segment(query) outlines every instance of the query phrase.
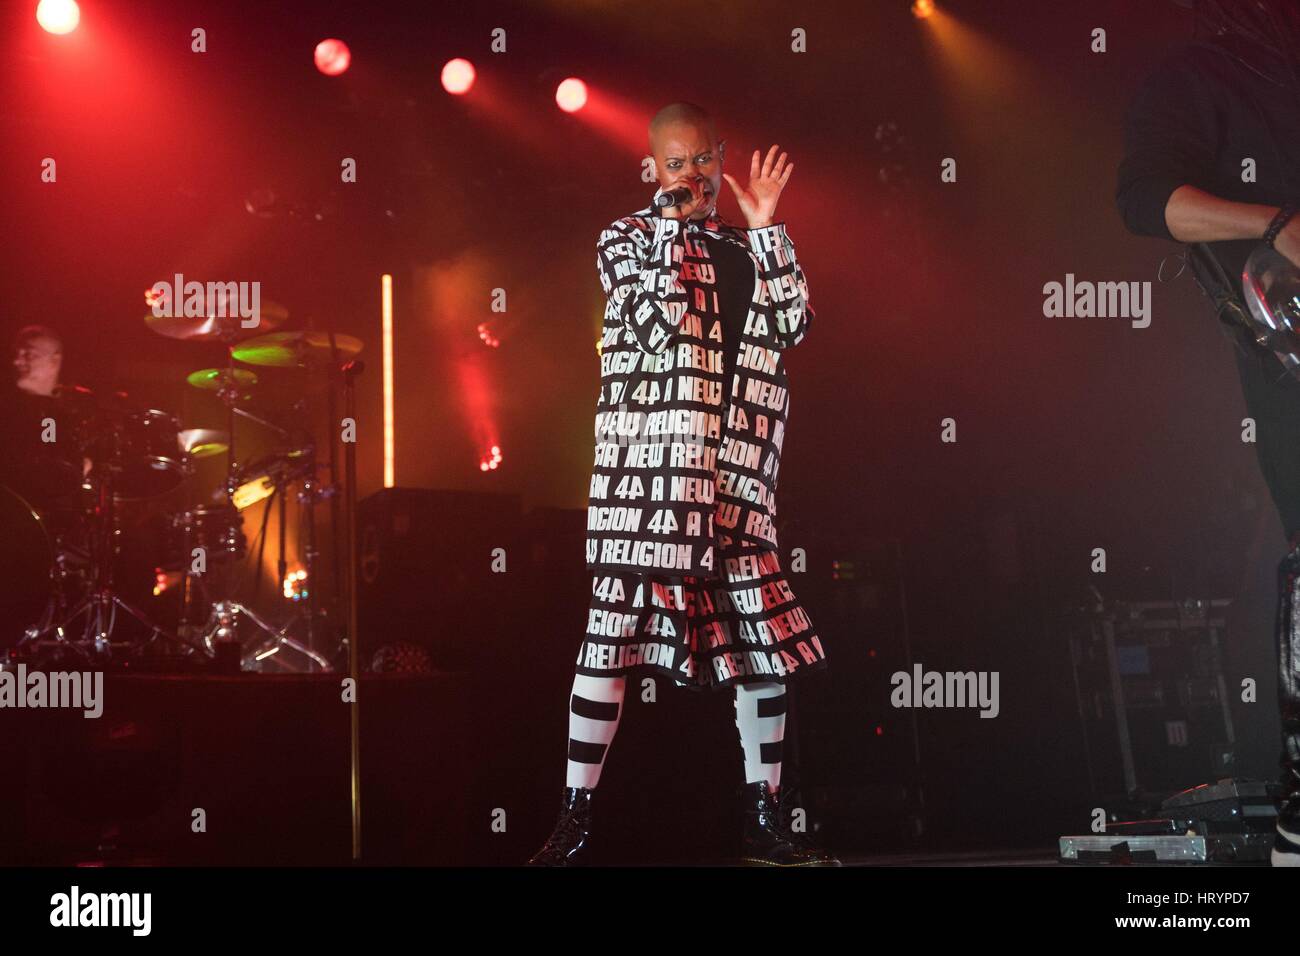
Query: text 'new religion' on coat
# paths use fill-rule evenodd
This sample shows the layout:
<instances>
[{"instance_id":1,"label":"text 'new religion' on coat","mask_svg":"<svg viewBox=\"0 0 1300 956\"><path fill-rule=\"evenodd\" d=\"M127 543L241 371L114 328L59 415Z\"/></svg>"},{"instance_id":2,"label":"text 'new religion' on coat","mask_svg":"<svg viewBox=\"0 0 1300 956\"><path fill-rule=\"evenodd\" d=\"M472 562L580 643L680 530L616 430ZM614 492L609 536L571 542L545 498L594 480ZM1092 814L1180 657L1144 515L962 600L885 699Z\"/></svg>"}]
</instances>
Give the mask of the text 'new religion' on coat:
<instances>
[{"instance_id":1,"label":"text 'new religion' on coat","mask_svg":"<svg viewBox=\"0 0 1300 956\"><path fill-rule=\"evenodd\" d=\"M781 447L789 406L788 383L781 352L803 340L813 319L806 281L783 223L747 230L723 222L715 212L703 220L685 222L662 217L651 207L614 222L599 235L597 263L606 298L601 345L601 382L595 425L595 456L590 485L586 555L588 569L616 569L677 576L714 576L721 552L777 550L774 520ZM724 381L723 336L706 233L746 249L756 272L753 291L730 383Z\"/></svg>"}]
</instances>

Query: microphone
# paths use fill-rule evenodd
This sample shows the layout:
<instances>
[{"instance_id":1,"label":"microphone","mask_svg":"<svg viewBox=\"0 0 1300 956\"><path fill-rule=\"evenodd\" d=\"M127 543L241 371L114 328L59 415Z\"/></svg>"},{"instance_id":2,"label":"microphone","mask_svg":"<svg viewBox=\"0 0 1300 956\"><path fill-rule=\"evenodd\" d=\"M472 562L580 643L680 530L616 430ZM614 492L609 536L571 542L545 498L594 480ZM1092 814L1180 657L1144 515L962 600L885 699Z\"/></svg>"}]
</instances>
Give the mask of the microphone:
<instances>
[{"instance_id":1,"label":"microphone","mask_svg":"<svg viewBox=\"0 0 1300 956\"><path fill-rule=\"evenodd\" d=\"M690 187L683 186L667 191L662 192L655 198L656 207L663 208L682 205L690 202L693 197ZM709 194L707 190L703 194L706 199Z\"/></svg>"}]
</instances>

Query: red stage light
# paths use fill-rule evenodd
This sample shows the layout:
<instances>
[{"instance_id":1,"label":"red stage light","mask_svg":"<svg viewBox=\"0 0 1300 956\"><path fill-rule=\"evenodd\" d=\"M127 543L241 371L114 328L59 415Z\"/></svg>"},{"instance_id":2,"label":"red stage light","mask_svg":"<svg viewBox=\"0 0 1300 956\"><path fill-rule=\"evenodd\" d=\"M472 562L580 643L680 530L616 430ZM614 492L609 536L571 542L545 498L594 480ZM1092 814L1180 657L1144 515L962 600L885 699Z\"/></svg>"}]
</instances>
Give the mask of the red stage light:
<instances>
[{"instance_id":1,"label":"red stage light","mask_svg":"<svg viewBox=\"0 0 1300 956\"><path fill-rule=\"evenodd\" d=\"M78 26L80 16L79 7L75 0L40 0L37 7L36 16L39 25L49 33L60 35L70 33Z\"/></svg>"},{"instance_id":2,"label":"red stage light","mask_svg":"<svg viewBox=\"0 0 1300 956\"><path fill-rule=\"evenodd\" d=\"M935 11L933 0L914 0L911 9L914 16L919 19L929 18Z\"/></svg>"},{"instance_id":3,"label":"red stage light","mask_svg":"<svg viewBox=\"0 0 1300 956\"><path fill-rule=\"evenodd\" d=\"M341 40L332 38L323 40L315 46L314 59L315 65L319 71L328 76L338 76L345 72L350 66L350 51L347 45Z\"/></svg>"},{"instance_id":4,"label":"red stage light","mask_svg":"<svg viewBox=\"0 0 1300 956\"><path fill-rule=\"evenodd\" d=\"M570 77L561 82L557 88L555 96L557 105L563 110L571 113L576 112L585 106L588 96L586 84L579 79Z\"/></svg>"},{"instance_id":5,"label":"red stage light","mask_svg":"<svg viewBox=\"0 0 1300 956\"><path fill-rule=\"evenodd\" d=\"M441 73L441 82L443 87L447 92L457 95L465 94L475 82L476 73L474 67L469 61L462 58L457 58L449 61L443 66Z\"/></svg>"}]
</instances>

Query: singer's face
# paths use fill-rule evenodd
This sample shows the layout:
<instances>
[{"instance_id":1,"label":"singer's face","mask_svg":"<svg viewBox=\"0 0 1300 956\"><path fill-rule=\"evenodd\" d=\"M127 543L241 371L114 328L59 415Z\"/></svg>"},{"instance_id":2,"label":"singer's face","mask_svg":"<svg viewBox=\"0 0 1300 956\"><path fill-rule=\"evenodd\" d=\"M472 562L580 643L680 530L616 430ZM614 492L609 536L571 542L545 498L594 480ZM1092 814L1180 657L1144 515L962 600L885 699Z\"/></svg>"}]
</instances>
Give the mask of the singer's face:
<instances>
[{"instance_id":1,"label":"singer's face","mask_svg":"<svg viewBox=\"0 0 1300 956\"><path fill-rule=\"evenodd\" d=\"M715 136L707 128L688 123L674 123L660 130L652 143L655 164L660 186L667 188L684 179L696 178L703 184L708 200L702 207L691 214L690 219L704 219L715 208L722 181L723 162L720 148Z\"/></svg>"}]
</instances>

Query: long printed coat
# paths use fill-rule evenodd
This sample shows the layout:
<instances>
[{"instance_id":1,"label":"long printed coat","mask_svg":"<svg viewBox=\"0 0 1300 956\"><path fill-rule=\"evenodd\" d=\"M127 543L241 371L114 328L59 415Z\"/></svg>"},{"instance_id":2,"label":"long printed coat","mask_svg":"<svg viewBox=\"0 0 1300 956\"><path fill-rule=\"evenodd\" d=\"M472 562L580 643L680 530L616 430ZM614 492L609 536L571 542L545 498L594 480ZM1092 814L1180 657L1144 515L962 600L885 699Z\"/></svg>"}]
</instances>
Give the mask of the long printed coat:
<instances>
[{"instance_id":1,"label":"long printed coat","mask_svg":"<svg viewBox=\"0 0 1300 956\"><path fill-rule=\"evenodd\" d=\"M633 571L676 576L716 576L720 552L776 551L775 494L790 395L781 351L802 342L814 317L805 280L783 222L759 229L742 229L724 222L715 213L699 222L663 218L653 206L616 221L602 232L597 245L599 277L607 297L601 344L601 384L595 424L595 458L589 493L586 557L588 569ZM756 272L733 374L723 382L723 330L705 230L746 248Z\"/></svg>"}]
</instances>

